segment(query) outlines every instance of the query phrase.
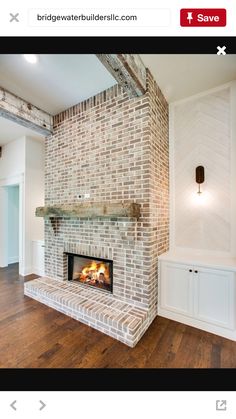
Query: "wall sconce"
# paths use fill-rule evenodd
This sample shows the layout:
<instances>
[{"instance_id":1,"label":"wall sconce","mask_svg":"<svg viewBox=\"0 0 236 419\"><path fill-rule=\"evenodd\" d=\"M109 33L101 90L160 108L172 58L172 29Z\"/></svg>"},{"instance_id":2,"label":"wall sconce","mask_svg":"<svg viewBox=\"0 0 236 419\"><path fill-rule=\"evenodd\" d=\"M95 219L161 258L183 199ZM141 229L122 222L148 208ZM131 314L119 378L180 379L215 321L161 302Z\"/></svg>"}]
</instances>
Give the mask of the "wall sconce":
<instances>
[{"instance_id":1,"label":"wall sconce","mask_svg":"<svg viewBox=\"0 0 236 419\"><path fill-rule=\"evenodd\" d=\"M198 183L199 189L198 187L198 192L196 192L200 195L202 193L200 189L200 185L204 182L205 178L204 172L204 168L203 166L199 166L197 167L196 168L196 182Z\"/></svg>"}]
</instances>

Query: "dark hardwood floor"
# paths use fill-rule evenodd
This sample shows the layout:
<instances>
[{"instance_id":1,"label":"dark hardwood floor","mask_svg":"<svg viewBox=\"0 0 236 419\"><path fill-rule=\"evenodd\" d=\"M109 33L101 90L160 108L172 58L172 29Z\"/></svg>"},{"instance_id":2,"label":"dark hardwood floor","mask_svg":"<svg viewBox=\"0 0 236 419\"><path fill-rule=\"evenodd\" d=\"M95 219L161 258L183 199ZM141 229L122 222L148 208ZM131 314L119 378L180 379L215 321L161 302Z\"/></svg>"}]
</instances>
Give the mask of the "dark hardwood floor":
<instances>
[{"instance_id":1,"label":"dark hardwood floor","mask_svg":"<svg viewBox=\"0 0 236 419\"><path fill-rule=\"evenodd\" d=\"M8 268L0 269L0 368L133 368L236 368L236 343L226 339L160 317L155 320L136 347L132 349L109 337L38 302L23 295L23 288L24 280L30 280L37 276L31 276L24 279L18 275L18 264L13 264Z\"/></svg>"}]
</instances>

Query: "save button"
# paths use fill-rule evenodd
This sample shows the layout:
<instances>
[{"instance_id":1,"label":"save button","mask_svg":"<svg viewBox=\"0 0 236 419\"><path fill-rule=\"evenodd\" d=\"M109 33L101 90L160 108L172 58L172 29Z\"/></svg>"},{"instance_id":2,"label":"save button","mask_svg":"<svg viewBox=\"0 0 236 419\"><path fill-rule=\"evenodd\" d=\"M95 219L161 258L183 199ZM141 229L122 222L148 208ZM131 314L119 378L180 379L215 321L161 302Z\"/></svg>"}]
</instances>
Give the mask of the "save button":
<instances>
[{"instance_id":1,"label":"save button","mask_svg":"<svg viewBox=\"0 0 236 419\"><path fill-rule=\"evenodd\" d=\"M198 26L210 26L208 27L215 26L226 26L226 9L181 9L180 12L180 25L185 27Z\"/></svg>"}]
</instances>

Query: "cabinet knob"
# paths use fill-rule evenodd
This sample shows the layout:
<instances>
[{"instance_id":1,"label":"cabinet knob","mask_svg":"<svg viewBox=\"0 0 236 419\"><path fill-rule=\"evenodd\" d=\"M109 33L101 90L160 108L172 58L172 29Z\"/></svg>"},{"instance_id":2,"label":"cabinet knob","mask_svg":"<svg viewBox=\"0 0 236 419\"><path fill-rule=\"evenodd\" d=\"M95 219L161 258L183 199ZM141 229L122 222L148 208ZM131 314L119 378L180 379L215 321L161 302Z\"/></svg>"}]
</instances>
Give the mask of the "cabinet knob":
<instances>
[{"instance_id":1,"label":"cabinet knob","mask_svg":"<svg viewBox=\"0 0 236 419\"><path fill-rule=\"evenodd\" d=\"M198 271L196 270L193 272L198 273Z\"/></svg>"},{"instance_id":2,"label":"cabinet knob","mask_svg":"<svg viewBox=\"0 0 236 419\"><path fill-rule=\"evenodd\" d=\"M189 272L192 272L192 269L189 269Z\"/></svg>"}]
</instances>

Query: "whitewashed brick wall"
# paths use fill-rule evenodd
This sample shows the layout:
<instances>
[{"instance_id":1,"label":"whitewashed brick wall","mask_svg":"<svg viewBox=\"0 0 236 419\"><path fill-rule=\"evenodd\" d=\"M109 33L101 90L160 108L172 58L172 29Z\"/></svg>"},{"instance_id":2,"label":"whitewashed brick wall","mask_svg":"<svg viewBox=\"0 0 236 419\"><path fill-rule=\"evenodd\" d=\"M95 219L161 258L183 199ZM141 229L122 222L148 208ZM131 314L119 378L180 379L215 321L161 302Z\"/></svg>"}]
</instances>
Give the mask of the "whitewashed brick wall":
<instances>
[{"instance_id":1,"label":"whitewashed brick wall","mask_svg":"<svg viewBox=\"0 0 236 419\"><path fill-rule=\"evenodd\" d=\"M46 174L45 178L46 192L45 205L72 203L80 202L78 196L86 193L90 194L90 201L127 202L133 201L141 204L141 217L138 222L124 219L97 220L61 218L54 221L54 230L49 220L45 220L45 271L49 277L66 280L67 262L63 251L74 248L82 249L103 249L104 254L113 254L113 294L120 299L140 307L149 308L154 316L157 300L157 256L168 249L168 226L169 222L168 207L168 106L161 92L148 71L148 91L143 97L130 99L117 85L54 117L54 134L46 139Z\"/></svg>"}]
</instances>

